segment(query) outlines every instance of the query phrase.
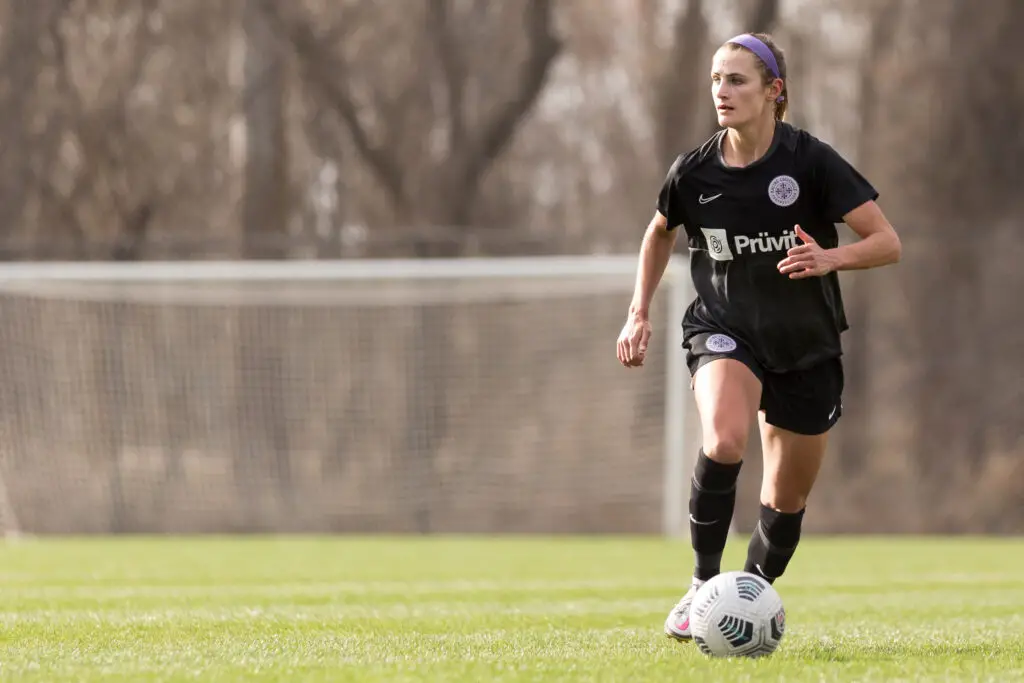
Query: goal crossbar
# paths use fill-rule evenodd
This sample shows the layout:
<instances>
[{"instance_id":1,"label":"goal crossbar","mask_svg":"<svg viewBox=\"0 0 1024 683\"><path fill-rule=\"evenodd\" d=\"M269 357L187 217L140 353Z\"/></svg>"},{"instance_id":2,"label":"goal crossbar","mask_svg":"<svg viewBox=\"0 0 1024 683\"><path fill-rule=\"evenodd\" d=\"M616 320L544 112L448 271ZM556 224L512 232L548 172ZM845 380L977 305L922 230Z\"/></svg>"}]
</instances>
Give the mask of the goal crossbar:
<instances>
[{"instance_id":1,"label":"goal crossbar","mask_svg":"<svg viewBox=\"0 0 1024 683\"><path fill-rule=\"evenodd\" d=\"M636 273L637 260L634 256L604 256L473 257L457 258L403 259L317 260L86 262L15 262L0 264L0 281L101 281L105 282L220 281L245 281L398 280L520 278L548 278L560 276L630 276ZM682 263L673 261L667 267L664 279L665 283L675 283L686 274Z\"/></svg>"}]
</instances>

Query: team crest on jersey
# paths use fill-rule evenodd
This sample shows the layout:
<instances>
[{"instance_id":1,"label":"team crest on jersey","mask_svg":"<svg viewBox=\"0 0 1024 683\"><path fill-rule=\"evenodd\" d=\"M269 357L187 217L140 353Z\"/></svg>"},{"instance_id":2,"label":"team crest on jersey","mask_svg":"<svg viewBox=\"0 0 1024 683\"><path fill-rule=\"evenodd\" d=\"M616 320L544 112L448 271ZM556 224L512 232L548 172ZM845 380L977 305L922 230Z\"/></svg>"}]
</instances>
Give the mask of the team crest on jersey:
<instances>
[{"instance_id":1,"label":"team crest on jersey","mask_svg":"<svg viewBox=\"0 0 1024 683\"><path fill-rule=\"evenodd\" d=\"M768 190L768 194L773 203L781 207L786 207L790 206L796 202L800 193L799 185L793 177L786 175L781 175L774 178L769 185Z\"/></svg>"},{"instance_id":2,"label":"team crest on jersey","mask_svg":"<svg viewBox=\"0 0 1024 683\"><path fill-rule=\"evenodd\" d=\"M708 337L705 343L706 348L710 351L717 353L725 353L733 351L737 348L737 342L727 335L715 333Z\"/></svg>"}]
</instances>

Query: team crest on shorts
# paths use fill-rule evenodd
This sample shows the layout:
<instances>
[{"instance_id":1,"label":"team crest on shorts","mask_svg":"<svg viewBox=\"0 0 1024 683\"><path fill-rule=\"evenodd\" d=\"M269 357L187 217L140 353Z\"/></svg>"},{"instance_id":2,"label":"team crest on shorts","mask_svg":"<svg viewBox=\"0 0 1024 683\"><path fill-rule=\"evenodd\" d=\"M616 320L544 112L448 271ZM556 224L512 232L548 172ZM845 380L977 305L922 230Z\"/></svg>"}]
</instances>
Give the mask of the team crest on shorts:
<instances>
[{"instance_id":1,"label":"team crest on shorts","mask_svg":"<svg viewBox=\"0 0 1024 683\"><path fill-rule=\"evenodd\" d=\"M768 194L773 203L781 207L786 207L790 206L796 202L800 193L799 185L793 177L786 175L781 175L774 178L768 186Z\"/></svg>"},{"instance_id":2,"label":"team crest on shorts","mask_svg":"<svg viewBox=\"0 0 1024 683\"><path fill-rule=\"evenodd\" d=\"M735 340L728 336L723 334L713 334L706 339L705 345L708 350L717 353L724 353L733 351L737 348L737 344Z\"/></svg>"}]
</instances>

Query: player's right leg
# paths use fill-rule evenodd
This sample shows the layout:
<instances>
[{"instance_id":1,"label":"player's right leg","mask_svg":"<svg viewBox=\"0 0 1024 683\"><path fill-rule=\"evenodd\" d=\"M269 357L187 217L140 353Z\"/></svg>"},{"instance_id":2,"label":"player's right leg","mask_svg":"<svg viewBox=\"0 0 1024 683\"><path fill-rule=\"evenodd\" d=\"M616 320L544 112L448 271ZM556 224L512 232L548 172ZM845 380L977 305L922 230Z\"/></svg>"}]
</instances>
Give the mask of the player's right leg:
<instances>
[{"instance_id":1,"label":"player's right leg","mask_svg":"<svg viewBox=\"0 0 1024 683\"><path fill-rule=\"evenodd\" d=\"M723 335L698 335L690 344L688 359L693 377L693 388L702 428L702 445L691 481L689 512L691 539L695 557L695 567L690 589L670 612L665 623L665 634L678 639L689 639L689 608L696 590L702 583L718 574L735 506L736 485L751 425L757 413L761 397L761 381L755 371L760 369L750 355L733 340Z\"/></svg>"}]
</instances>

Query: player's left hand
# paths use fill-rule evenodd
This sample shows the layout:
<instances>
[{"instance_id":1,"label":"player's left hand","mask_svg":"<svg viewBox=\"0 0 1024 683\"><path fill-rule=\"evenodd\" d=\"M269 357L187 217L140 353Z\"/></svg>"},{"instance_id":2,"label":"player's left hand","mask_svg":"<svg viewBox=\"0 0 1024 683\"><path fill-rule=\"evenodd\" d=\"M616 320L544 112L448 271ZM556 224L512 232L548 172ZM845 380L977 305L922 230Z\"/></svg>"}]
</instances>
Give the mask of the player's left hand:
<instances>
[{"instance_id":1,"label":"player's left hand","mask_svg":"<svg viewBox=\"0 0 1024 683\"><path fill-rule=\"evenodd\" d=\"M805 231L797 224L795 230L797 235L803 243L787 251L787 257L778 263L777 267L780 273L788 275L790 279L797 279L823 276L835 269L834 261L828 250L824 249Z\"/></svg>"}]
</instances>

